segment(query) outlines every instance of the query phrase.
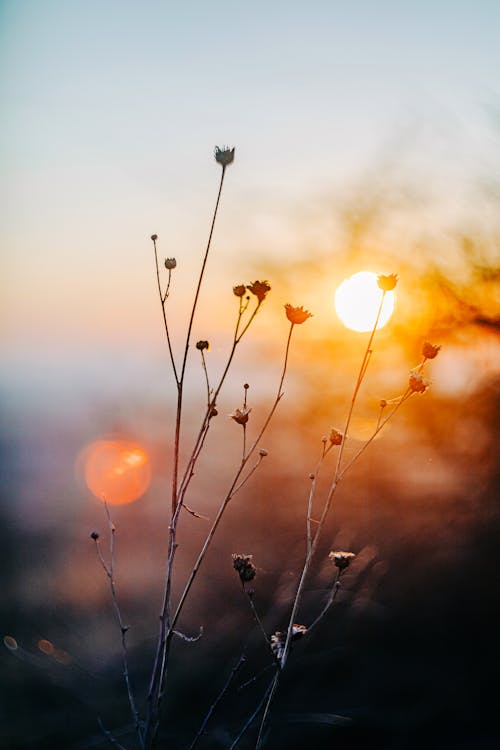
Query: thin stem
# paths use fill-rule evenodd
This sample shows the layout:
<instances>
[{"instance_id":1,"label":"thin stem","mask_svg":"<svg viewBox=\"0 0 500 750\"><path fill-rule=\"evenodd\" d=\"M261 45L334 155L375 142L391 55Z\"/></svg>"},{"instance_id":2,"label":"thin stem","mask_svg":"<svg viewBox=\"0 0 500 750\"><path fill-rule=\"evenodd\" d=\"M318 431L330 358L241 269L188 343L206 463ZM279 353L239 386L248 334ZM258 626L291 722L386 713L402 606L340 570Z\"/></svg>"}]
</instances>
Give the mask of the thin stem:
<instances>
[{"instance_id":1,"label":"thin stem","mask_svg":"<svg viewBox=\"0 0 500 750\"><path fill-rule=\"evenodd\" d=\"M325 605L319 614L308 628L306 633L309 634L317 625L325 615L332 605L340 588L340 578L342 572L340 568L337 570L337 575L333 585L328 599Z\"/></svg>"},{"instance_id":2,"label":"thin stem","mask_svg":"<svg viewBox=\"0 0 500 750\"><path fill-rule=\"evenodd\" d=\"M344 429L342 441L339 450L337 458L337 463L334 477L338 477L340 471L341 463L353 412L358 393L367 370L372 351L371 347L380 317L385 297L385 291L383 291L380 303L365 351L361 364L358 376L355 385Z\"/></svg>"},{"instance_id":3,"label":"thin stem","mask_svg":"<svg viewBox=\"0 0 500 750\"><path fill-rule=\"evenodd\" d=\"M175 627L177 621L191 587L194 581L226 508L234 494L237 487L237 483L246 464L254 452L270 422L279 402L283 396L282 389L287 367L291 337L293 329L293 324L291 324L287 340L283 367L276 398L264 423L257 437L237 471L232 483L227 493L220 506L214 521L192 570L183 592L171 623L171 628Z\"/></svg>"},{"instance_id":4,"label":"thin stem","mask_svg":"<svg viewBox=\"0 0 500 750\"><path fill-rule=\"evenodd\" d=\"M274 691L274 687L276 679L276 675L270 684L267 688L262 698L255 709L249 717L245 723L237 736L228 749L229 750L233 750L237 745L257 716L269 695Z\"/></svg>"},{"instance_id":5,"label":"thin stem","mask_svg":"<svg viewBox=\"0 0 500 750\"><path fill-rule=\"evenodd\" d=\"M251 609L255 620L263 636L267 646L270 648L270 641L268 637L259 615L255 606L252 595L246 591L244 586L242 586L243 593L248 601Z\"/></svg>"},{"instance_id":6,"label":"thin stem","mask_svg":"<svg viewBox=\"0 0 500 750\"><path fill-rule=\"evenodd\" d=\"M102 732L112 745L120 750L127 750L122 744L117 741L111 732L105 728L103 723L100 717L97 718L100 728Z\"/></svg>"},{"instance_id":7,"label":"thin stem","mask_svg":"<svg viewBox=\"0 0 500 750\"><path fill-rule=\"evenodd\" d=\"M120 609L117 598L114 574L115 548L115 527L112 520L106 500L103 497L103 502L108 522L110 534L110 562L108 567L103 557L99 544L98 537L94 538L97 554L100 562L109 580L112 602L121 635L121 643L123 672L130 708L141 747L144 747L140 723L139 715L136 707L131 684L128 662L128 651L126 641L126 634L130 627L124 625Z\"/></svg>"},{"instance_id":8,"label":"thin stem","mask_svg":"<svg viewBox=\"0 0 500 750\"><path fill-rule=\"evenodd\" d=\"M207 244L198 281L194 300L189 321L181 370L180 381L182 383L184 379L192 327L200 291L206 265L208 257L219 205L224 180L226 167L222 166L221 178L214 211L213 215Z\"/></svg>"},{"instance_id":9,"label":"thin stem","mask_svg":"<svg viewBox=\"0 0 500 750\"><path fill-rule=\"evenodd\" d=\"M224 685L217 696L215 700L211 705L191 744L187 750L193 750L204 731L214 712L228 690L234 678L239 670L246 660L245 654L243 653L229 675Z\"/></svg>"},{"instance_id":10,"label":"thin stem","mask_svg":"<svg viewBox=\"0 0 500 750\"><path fill-rule=\"evenodd\" d=\"M260 750L264 739L264 733L273 698L279 684L280 672L279 667L268 689L267 693L259 706L259 709L263 704L267 696L267 700L260 725L255 750Z\"/></svg>"},{"instance_id":11,"label":"thin stem","mask_svg":"<svg viewBox=\"0 0 500 750\"><path fill-rule=\"evenodd\" d=\"M161 303L164 326L166 334L170 358L176 383L178 384L179 382L177 371L172 348L166 313L166 300L168 296L168 291L170 286L171 272L169 268L169 274L167 287L165 293L162 292L160 275L158 257L156 239L153 239L154 252L156 273L158 290Z\"/></svg>"}]
</instances>

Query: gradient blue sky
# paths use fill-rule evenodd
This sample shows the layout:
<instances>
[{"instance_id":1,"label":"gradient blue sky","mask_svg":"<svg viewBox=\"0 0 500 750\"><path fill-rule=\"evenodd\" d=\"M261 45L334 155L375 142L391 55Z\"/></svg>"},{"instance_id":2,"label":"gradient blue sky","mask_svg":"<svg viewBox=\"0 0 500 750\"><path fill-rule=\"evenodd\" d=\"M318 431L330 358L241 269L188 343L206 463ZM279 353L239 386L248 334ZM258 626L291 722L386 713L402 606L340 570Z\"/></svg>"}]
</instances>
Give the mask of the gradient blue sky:
<instances>
[{"instance_id":1,"label":"gradient blue sky","mask_svg":"<svg viewBox=\"0 0 500 750\"><path fill-rule=\"evenodd\" d=\"M117 347L140 346L142 340L161 336L148 237L153 231L161 235L163 255L176 255L188 270L197 259L204 242L218 174L211 155L214 144L237 145L237 161L232 169L217 238L225 262L243 254L246 279L258 274L252 250L282 255L300 252L294 207L350 185L389 154L400 154L406 170L436 188L436 194L457 195L458 210L469 202L466 188L475 176L488 176L499 144L500 3L495 0L435 0L270 2L128 2L124 0L5 0L0 3L0 89L3 117L0 139L2 170L2 332L6 354L17 362L57 357L63 360L69 352L100 351L113 338ZM321 242L321 226L306 235ZM180 290L191 280L179 273Z\"/></svg>"}]
</instances>

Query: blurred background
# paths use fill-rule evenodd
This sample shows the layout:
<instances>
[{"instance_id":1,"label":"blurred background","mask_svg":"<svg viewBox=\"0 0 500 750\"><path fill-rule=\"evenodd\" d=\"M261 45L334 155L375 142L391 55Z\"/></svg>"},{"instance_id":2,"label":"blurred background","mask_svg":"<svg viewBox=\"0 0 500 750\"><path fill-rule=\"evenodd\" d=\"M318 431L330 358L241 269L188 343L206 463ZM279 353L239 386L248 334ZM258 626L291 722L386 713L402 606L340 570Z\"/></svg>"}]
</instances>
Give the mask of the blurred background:
<instances>
[{"instance_id":1,"label":"blurred background","mask_svg":"<svg viewBox=\"0 0 500 750\"><path fill-rule=\"evenodd\" d=\"M166 546L175 389L163 332L150 235L157 232L160 257L176 257L169 307L175 355L179 357L220 176L213 146L236 146L235 164L229 167L192 341L209 339L208 371L215 380L230 346L237 305L231 286L267 278L273 288L238 352L187 501L198 512L212 519L241 456L241 428L227 417L243 400L243 383L249 383L249 437L256 435L276 395L288 329L283 304L303 305L315 315L295 330L283 399L262 444L270 453L231 505L180 624L188 636L205 627L199 643L175 642L164 740L186 748L244 647L249 658L234 683L241 686L269 662L231 564L231 552L252 553L258 569L254 600L269 634L283 627L303 555L307 493L325 433L342 429L367 336L345 328L334 313L333 295L340 282L360 270L399 274L393 317L378 335L353 422L348 455L352 455L376 424L380 399L400 395L427 339L443 347L425 375L433 382L427 393L413 397L340 485L298 621L309 624L324 604L333 577L327 551L339 547L356 552L335 606L310 639L296 644L273 715L268 747L329 746L340 739L354 748L497 748L495 669L498 654L498 546L499 286L499 5L486 0L399 2L255 2L250 5L221 2L12 2L0 2L2 214L0 532L4 583L0 603L1 745L7 749L106 747L97 717L128 747L126 695L122 684L119 639L106 580L89 536L97 529L107 550L105 510L85 484L86 446L100 439L127 440L147 457L145 492L135 502L111 507L117 529L116 578L130 643L133 683L143 696L154 648ZM248 687L228 693L199 747L227 748L258 701L266 672ZM187 452L204 404L204 375L195 351L189 359L183 450ZM179 591L209 524L187 515L182 524L175 591ZM326 487L333 459L324 470Z\"/></svg>"}]
</instances>

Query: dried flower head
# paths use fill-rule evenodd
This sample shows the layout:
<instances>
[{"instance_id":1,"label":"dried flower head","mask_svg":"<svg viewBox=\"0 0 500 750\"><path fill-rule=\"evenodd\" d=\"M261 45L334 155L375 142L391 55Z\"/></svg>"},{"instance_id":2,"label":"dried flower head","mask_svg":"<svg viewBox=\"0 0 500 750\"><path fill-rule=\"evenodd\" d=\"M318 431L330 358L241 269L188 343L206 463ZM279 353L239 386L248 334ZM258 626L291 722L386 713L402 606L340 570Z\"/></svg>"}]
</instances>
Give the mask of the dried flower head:
<instances>
[{"instance_id":1,"label":"dried flower head","mask_svg":"<svg viewBox=\"0 0 500 750\"><path fill-rule=\"evenodd\" d=\"M428 342L424 342L422 349L422 355L427 359L434 359L438 354L441 348L441 345L434 345Z\"/></svg>"},{"instance_id":2,"label":"dried flower head","mask_svg":"<svg viewBox=\"0 0 500 750\"><path fill-rule=\"evenodd\" d=\"M249 417L249 413L252 411L251 407L244 407L240 408L236 408L233 413L229 415L236 422L241 425L245 425L248 421Z\"/></svg>"},{"instance_id":3,"label":"dried flower head","mask_svg":"<svg viewBox=\"0 0 500 750\"><path fill-rule=\"evenodd\" d=\"M218 415L218 411L215 405L211 405L209 411L209 419Z\"/></svg>"},{"instance_id":4,"label":"dried flower head","mask_svg":"<svg viewBox=\"0 0 500 750\"><path fill-rule=\"evenodd\" d=\"M303 308L303 306L298 307L294 307L289 304L284 305L286 311L286 315L289 321L293 324L301 324L305 322L308 318L313 317L311 313Z\"/></svg>"},{"instance_id":5,"label":"dried flower head","mask_svg":"<svg viewBox=\"0 0 500 750\"><path fill-rule=\"evenodd\" d=\"M281 631L276 631L270 638L270 644L271 650L275 657L278 661L282 658L286 641L286 634Z\"/></svg>"},{"instance_id":6,"label":"dried flower head","mask_svg":"<svg viewBox=\"0 0 500 750\"><path fill-rule=\"evenodd\" d=\"M306 626L298 624L293 624L292 629L292 640L296 640L300 638L306 634L308 630Z\"/></svg>"},{"instance_id":7,"label":"dried flower head","mask_svg":"<svg viewBox=\"0 0 500 750\"><path fill-rule=\"evenodd\" d=\"M351 552L339 551L331 551L328 556L329 558L340 571L341 571L349 567L350 562L355 556L355 554Z\"/></svg>"},{"instance_id":8,"label":"dried flower head","mask_svg":"<svg viewBox=\"0 0 500 750\"><path fill-rule=\"evenodd\" d=\"M389 275L379 275L377 278L377 284L380 289L385 292L392 291L396 287L398 280L398 274L391 274Z\"/></svg>"},{"instance_id":9,"label":"dried flower head","mask_svg":"<svg viewBox=\"0 0 500 750\"><path fill-rule=\"evenodd\" d=\"M264 457L265 457L268 455L268 451L266 449L262 448L260 448L259 451L259 456Z\"/></svg>"},{"instance_id":10,"label":"dried flower head","mask_svg":"<svg viewBox=\"0 0 500 750\"><path fill-rule=\"evenodd\" d=\"M152 234L151 236L151 240L154 242L158 239L158 235L156 234Z\"/></svg>"},{"instance_id":11,"label":"dried flower head","mask_svg":"<svg viewBox=\"0 0 500 750\"><path fill-rule=\"evenodd\" d=\"M417 370L410 371L409 384L409 388L411 392L424 393L430 385L430 381L423 377L421 373Z\"/></svg>"},{"instance_id":12,"label":"dried flower head","mask_svg":"<svg viewBox=\"0 0 500 750\"><path fill-rule=\"evenodd\" d=\"M175 268L177 264L175 258L166 258L164 262L165 268L169 270L171 270Z\"/></svg>"},{"instance_id":13,"label":"dried flower head","mask_svg":"<svg viewBox=\"0 0 500 750\"><path fill-rule=\"evenodd\" d=\"M220 148L216 145L214 153L216 162L220 164L224 168L231 164L234 160L235 148L233 147L232 149L227 146Z\"/></svg>"},{"instance_id":14,"label":"dried flower head","mask_svg":"<svg viewBox=\"0 0 500 750\"><path fill-rule=\"evenodd\" d=\"M267 294L271 289L271 288L267 280L262 281L256 280L251 285L247 285L247 289L258 298L260 304L265 298Z\"/></svg>"},{"instance_id":15,"label":"dried flower head","mask_svg":"<svg viewBox=\"0 0 500 750\"><path fill-rule=\"evenodd\" d=\"M93 531L90 535L91 539L92 539L95 541L97 541L98 540L100 535L99 534L97 531Z\"/></svg>"},{"instance_id":16,"label":"dried flower head","mask_svg":"<svg viewBox=\"0 0 500 750\"><path fill-rule=\"evenodd\" d=\"M209 342L206 340L198 340L196 344L196 348L201 351L205 350L209 351Z\"/></svg>"},{"instance_id":17,"label":"dried flower head","mask_svg":"<svg viewBox=\"0 0 500 750\"><path fill-rule=\"evenodd\" d=\"M341 445L343 440L343 434L334 428L332 428L329 435L329 439L331 444L334 445Z\"/></svg>"},{"instance_id":18,"label":"dried flower head","mask_svg":"<svg viewBox=\"0 0 500 750\"><path fill-rule=\"evenodd\" d=\"M237 285L233 286L233 293L238 297L243 297L246 291L246 286L244 285Z\"/></svg>"},{"instance_id":19,"label":"dried flower head","mask_svg":"<svg viewBox=\"0 0 500 750\"><path fill-rule=\"evenodd\" d=\"M243 585L255 578L257 570L252 561L253 555L232 554L233 567L238 573L241 581Z\"/></svg>"}]
</instances>

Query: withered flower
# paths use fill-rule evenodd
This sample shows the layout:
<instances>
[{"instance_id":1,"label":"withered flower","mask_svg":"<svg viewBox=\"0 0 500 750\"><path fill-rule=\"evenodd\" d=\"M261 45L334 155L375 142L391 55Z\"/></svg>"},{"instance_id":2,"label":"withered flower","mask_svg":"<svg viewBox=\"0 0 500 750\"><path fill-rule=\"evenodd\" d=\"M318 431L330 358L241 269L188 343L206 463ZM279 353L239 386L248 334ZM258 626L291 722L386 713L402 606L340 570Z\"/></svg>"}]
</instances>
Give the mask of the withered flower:
<instances>
[{"instance_id":1,"label":"withered flower","mask_svg":"<svg viewBox=\"0 0 500 750\"><path fill-rule=\"evenodd\" d=\"M240 425L245 425L248 421L249 417L249 413L252 411L252 407L244 407L240 408L236 408L229 416Z\"/></svg>"},{"instance_id":2,"label":"withered flower","mask_svg":"<svg viewBox=\"0 0 500 750\"><path fill-rule=\"evenodd\" d=\"M268 455L268 451L264 448L260 448L259 451L259 456L262 457L262 458L267 456Z\"/></svg>"},{"instance_id":3,"label":"withered flower","mask_svg":"<svg viewBox=\"0 0 500 750\"><path fill-rule=\"evenodd\" d=\"M334 445L341 445L342 443L343 438L343 434L334 428L332 428L329 435L329 439L331 444Z\"/></svg>"},{"instance_id":4,"label":"withered flower","mask_svg":"<svg viewBox=\"0 0 500 750\"><path fill-rule=\"evenodd\" d=\"M220 148L216 145L214 154L216 162L220 164L224 168L231 164L234 160L235 148L230 149L227 145Z\"/></svg>"},{"instance_id":5,"label":"withered flower","mask_svg":"<svg viewBox=\"0 0 500 750\"><path fill-rule=\"evenodd\" d=\"M99 538L99 534L97 531L93 531L90 535L91 538L95 541L97 541Z\"/></svg>"},{"instance_id":6,"label":"withered flower","mask_svg":"<svg viewBox=\"0 0 500 750\"><path fill-rule=\"evenodd\" d=\"M350 562L355 556L355 554L351 552L339 551L331 551L328 556L329 558L340 571L341 571L349 567Z\"/></svg>"},{"instance_id":7,"label":"withered flower","mask_svg":"<svg viewBox=\"0 0 500 750\"><path fill-rule=\"evenodd\" d=\"M151 234L151 239L154 243L158 238L158 235L157 234L153 234L152 236Z\"/></svg>"},{"instance_id":8,"label":"withered flower","mask_svg":"<svg viewBox=\"0 0 500 750\"><path fill-rule=\"evenodd\" d=\"M257 570L252 561L253 555L232 554L233 567L238 573L241 581L243 585L255 578Z\"/></svg>"},{"instance_id":9,"label":"withered flower","mask_svg":"<svg viewBox=\"0 0 500 750\"><path fill-rule=\"evenodd\" d=\"M166 258L164 262L165 268L169 270L171 270L175 268L177 264L175 258Z\"/></svg>"},{"instance_id":10,"label":"withered flower","mask_svg":"<svg viewBox=\"0 0 500 750\"><path fill-rule=\"evenodd\" d=\"M430 385L430 381L424 378L420 372L416 370L410 371L409 383L409 387L410 391L418 393L424 393Z\"/></svg>"},{"instance_id":11,"label":"withered flower","mask_svg":"<svg viewBox=\"0 0 500 750\"><path fill-rule=\"evenodd\" d=\"M209 342L206 340L199 340L196 344L196 348L201 351L205 350L209 351Z\"/></svg>"},{"instance_id":12,"label":"withered flower","mask_svg":"<svg viewBox=\"0 0 500 750\"><path fill-rule=\"evenodd\" d=\"M298 307L294 307L289 304L284 305L286 311L286 315L289 321L293 324L302 324L309 318L313 316L308 310L304 310L303 306Z\"/></svg>"},{"instance_id":13,"label":"withered flower","mask_svg":"<svg viewBox=\"0 0 500 750\"><path fill-rule=\"evenodd\" d=\"M270 638L270 645L272 652L277 660L280 661L283 655L285 645L286 641L286 634L281 631L276 631Z\"/></svg>"},{"instance_id":14,"label":"withered flower","mask_svg":"<svg viewBox=\"0 0 500 750\"><path fill-rule=\"evenodd\" d=\"M398 280L398 274L391 274L389 275L379 275L377 278L377 284L380 289L385 292L391 291L396 287Z\"/></svg>"},{"instance_id":15,"label":"withered flower","mask_svg":"<svg viewBox=\"0 0 500 750\"><path fill-rule=\"evenodd\" d=\"M235 285L237 286L233 286L233 292L237 297L241 297L245 294L246 290L246 286L244 285Z\"/></svg>"},{"instance_id":16,"label":"withered flower","mask_svg":"<svg viewBox=\"0 0 500 750\"><path fill-rule=\"evenodd\" d=\"M292 629L292 640L296 640L306 634L308 630L306 626L298 624L293 624Z\"/></svg>"},{"instance_id":17,"label":"withered flower","mask_svg":"<svg viewBox=\"0 0 500 750\"><path fill-rule=\"evenodd\" d=\"M427 359L434 359L440 351L441 347L440 345L434 345L428 342L424 342L422 349L422 355Z\"/></svg>"},{"instance_id":18,"label":"withered flower","mask_svg":"<svg viewBox=\"0 0 500 750\"><path fill-rule=\"evenodd\" d=\"M267 280L262 281L256 280L251 285L247 285L247 289L258 298L260 304L265 298L267 294L271 289L271 288Z\"/></svg>"}]
</instances>

